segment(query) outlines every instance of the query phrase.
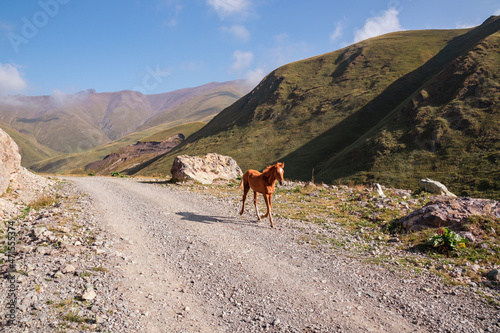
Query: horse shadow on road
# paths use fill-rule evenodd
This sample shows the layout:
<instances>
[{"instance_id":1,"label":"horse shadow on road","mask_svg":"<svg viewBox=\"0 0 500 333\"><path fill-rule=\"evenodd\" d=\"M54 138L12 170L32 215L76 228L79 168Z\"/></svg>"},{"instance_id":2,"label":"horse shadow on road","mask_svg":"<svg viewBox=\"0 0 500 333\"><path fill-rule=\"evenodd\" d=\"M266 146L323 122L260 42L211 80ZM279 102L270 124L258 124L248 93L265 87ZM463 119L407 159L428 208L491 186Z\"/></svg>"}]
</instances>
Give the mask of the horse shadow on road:
<instances>
[{"instance_id":1,"label":"horse shadow on road","mask_svg":"<svg viewBox=\"0 0 500 333\"><path fill-rule=\"evenodd\" d=\"M191 212L178 212L175 214L181 216L182 221L183 220L202 223L208 224L219 223L232 224L241 225L260 226L256 221L250 221L247 219L239 219L234 217L224 216L215 216L203 215Z\"/></svg>"}]
</instances>

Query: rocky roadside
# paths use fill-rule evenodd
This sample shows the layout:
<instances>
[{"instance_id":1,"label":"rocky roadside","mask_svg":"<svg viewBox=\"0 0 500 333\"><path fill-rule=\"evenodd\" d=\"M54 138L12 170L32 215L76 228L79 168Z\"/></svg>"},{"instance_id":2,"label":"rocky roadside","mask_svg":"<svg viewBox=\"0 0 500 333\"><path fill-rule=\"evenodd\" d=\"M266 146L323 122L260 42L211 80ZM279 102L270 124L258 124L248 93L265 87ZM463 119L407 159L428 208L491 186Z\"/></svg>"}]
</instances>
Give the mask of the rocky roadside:
<instances>
[{"instance_id":1,"label":"rocky roadside","mask_svg":"<svg viewBox=\"0 0 500 333\"><path fill-rule=\"evenodd\" d=\"M121 280L119 270L113 269L126 259L112 249L114 240L100 225L95 216L91 199L72 185L67 183L54 186L46 195L56 199L45 207L22 212L17 218L12 219L3 226L2 237L9 231L16 249L0 253L1 266L2 288L0 292L0 328L6 332L54 332L79 330L100 331L132 331L140 329L140 321L135 319L145 314L132 311L132 305L114 290ZM9 240L4 237L0 240L1 247L5 250ZM17 302L17 311L12 312L12 301Z\"/></svg>"}]
</instances>

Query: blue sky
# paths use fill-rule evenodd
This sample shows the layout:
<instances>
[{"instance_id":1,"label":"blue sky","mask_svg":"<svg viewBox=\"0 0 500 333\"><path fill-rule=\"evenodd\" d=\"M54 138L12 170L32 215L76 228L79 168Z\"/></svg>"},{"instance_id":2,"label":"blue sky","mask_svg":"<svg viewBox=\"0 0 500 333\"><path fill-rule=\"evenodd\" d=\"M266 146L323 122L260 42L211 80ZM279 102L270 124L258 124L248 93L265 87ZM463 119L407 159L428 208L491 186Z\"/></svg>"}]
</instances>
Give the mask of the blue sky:
<instances>
[{"instance_id":1,"label":"blue sky","mask_svg":"<svg viewBox=\"0 0 500 333\"><path fill-rule=\"evenodd\" d=\"M426 29L452 29L479 25L491 15L500 15L500 2L496 0L437 0L357 0L349 1L318 0L304 1L282 0L23 0L0 0L0 95L13 94L37 95L63 93L72 93L91 88L104 92L132 89L151 94L200 85L214 81L220 82L237 79L246 79L254 85L268 73L283 64L340 49L357 41L392 31Z\"/></svg>"}]
</instances>

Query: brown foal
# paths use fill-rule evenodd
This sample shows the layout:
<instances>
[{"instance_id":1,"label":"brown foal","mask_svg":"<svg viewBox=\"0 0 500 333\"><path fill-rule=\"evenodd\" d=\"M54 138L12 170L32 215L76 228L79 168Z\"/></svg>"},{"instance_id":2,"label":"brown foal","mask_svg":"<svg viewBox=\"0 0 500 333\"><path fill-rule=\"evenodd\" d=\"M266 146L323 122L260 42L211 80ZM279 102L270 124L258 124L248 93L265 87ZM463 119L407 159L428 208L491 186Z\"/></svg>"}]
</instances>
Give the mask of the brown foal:
<instances>
[{"instance_id":1,"label":"brown foal","mask_svg":"<svg viewBox=\"0 0 500 333\"><path fill-rule=\"evenodd\" d=\"M261 217L269 217L271 227L274 227L271 213L272 205L272 196L275 189L275 181L278 180L282 186L284 171L284 162L277 162L276 164L269 166L261 173L255 170L248 170L243 176L239 188L244 188L242 208L240 214L241 215L244 213L246 196L250 188L254 191L254 203L258 221L262 220L257 207L257 193L262 193L267 207L267 213Z\"/></svg>"}]
</instances>

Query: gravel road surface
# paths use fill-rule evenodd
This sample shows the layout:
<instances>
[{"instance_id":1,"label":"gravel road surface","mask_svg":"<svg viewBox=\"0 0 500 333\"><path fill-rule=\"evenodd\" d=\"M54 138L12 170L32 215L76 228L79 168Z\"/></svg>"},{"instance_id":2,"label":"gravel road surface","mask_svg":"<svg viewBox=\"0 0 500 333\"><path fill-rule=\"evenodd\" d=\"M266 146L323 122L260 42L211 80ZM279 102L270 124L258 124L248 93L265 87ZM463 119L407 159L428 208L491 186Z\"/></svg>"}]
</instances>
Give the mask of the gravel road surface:
<instances>
[{"instance_id":1,"label":"gravel road surface","mask_svg":"<svg viewBox=\"0 0 500 333\"><path fill-rule=\"evenodd\" d=\"M82 191L89 194L101 225L116 239L113 248L118 254L112 273L121 275L121 279L115 288L117 294L135 307L141 315L133 319L135 331L156 332L425 332L500 332L499 314L494 307L464 286L444 286L434 275L395 270L364 262L362 258L353 258L344 253L298 242L301 235L315 227L304 222L279 218L275 220L276 228L271 229L267 220L256 223L250 199L244 216L238 215L239 205L233 200L192 193L174 185L159 185L136 180L98 177L70 178Z\"/></svg>"}]
</instances>

